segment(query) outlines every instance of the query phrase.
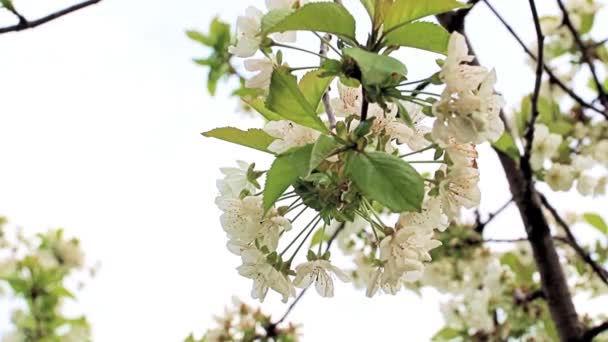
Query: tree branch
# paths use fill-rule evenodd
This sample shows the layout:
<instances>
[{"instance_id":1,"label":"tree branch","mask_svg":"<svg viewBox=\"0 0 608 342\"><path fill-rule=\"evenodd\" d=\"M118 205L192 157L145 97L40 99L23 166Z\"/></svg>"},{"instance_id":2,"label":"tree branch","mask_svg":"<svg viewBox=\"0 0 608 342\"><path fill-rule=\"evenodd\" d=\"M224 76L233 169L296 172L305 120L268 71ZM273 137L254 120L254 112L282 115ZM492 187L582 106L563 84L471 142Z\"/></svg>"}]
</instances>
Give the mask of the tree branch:
<instances>
[{"instance_id":1,"label":"tree branch","mask_svg":"<svg viewBox=\"0 0 608 342\"><path fill-rule=\"evenodd\" d=\"M54 20L66 15L84 8L98 3L103 0L89 0L66 8L62 10L58 11L36 20L29 21L13 8L6 8L12 13L19 18L19 23L15 25L2 28L0 28L0 34L4 34L4 33L20 31L33 28Z\"/></svg>"},{"instance_id":2,"label":"tree branch","mask_svg":"<svg viewBox=\"0 0 608 342\"><path fill-rule=\"evenodd\" d=\"M475 226L474 230L480 234L482 234L484 230L486 225L490 223L493 219L505 210L513 202L513 198L511 198L511 199L494 212L489 214L488 218L485 221L481 222L478 217L476 226Z\"/></svg>"},{"instance_id":3,"label":"tree branch","mask_svg":"<svg viewBox=\"0 0 608 342\"><path fill-rule=\"evenodd\" d=\"M322 95L322 102L326 112L330 126L330 130L334 129L336 125L336 119L334 110L332 106L329 93L329 89ZM333 37L329 34L326 34L324 38L320 37L321 42L319 54L326 57L328 53L329 49L329 43ZM323 62L324 58L321 56L321 63Z\"/></svg>"},{"instance_id":4,"label":"tree branch","mask_svg":"<svg viewBox=\"0 0 608 342\"><path fill-rule=\"evenodd\" d=\"M558 78L547 64L544 64L544 69L548 76L551 83L556 85L570 96L575 101L584 108L592 110L602 115L608 119L608 109L601 110L584 100L577 94L573 90L569 88ZM491 11L515 39L530 58L537 61L537 58L516 33L513 28L509 25L499 12L493 7L488 0L482 0L488 7Z\"/></svg>"},{"instance_id":5,"label":"tree branch","mask_svg":"<svg viewBox=\"0 0 608 342\"><path fill-rule=\"evenodd\" d=\"M563 15L563 24L568 28L572 35L578 48L580 49L583 61L588 65L594 82L597 88L599 96L598 97L600 101L604 108L608 108L608 98L603 86L598 77L594 62L590 56L587 48L583 42L577 30L574 26L571 20L567 9L566 9L562 0L557 0L558 5Z\"/></svg>"},{"instance_id":6,"label":"tree branch","mask_svg":"<svg viewBox=\"0 0 608 342\"><path fill-rule=\"evenodd\" d=\"M531 100L531 116L525 135L525 143L524 154L521 163L522 170L528 181L532 182L533 172L530 163L530 159L534 137L536 119L539 115L538 105L543 73L544 59L544 38L540 24L540 21L534 0L529 0L529 4L532 15L536 33L538 54L537 60L536 75L534 89Z\"/></svg>"},{"instance_id":7,"label":"tree branch","mask_svg":"<svg viewBox=\"0 0 608 342\"><path fill-rule=\"evenodd\" d=\"M608 331L608 321L605 322L592 328L591 328L585 332L581 340L583 342L590 342L596 337L606 331Z\"/></svg>"},{"instance_id":8,"label":"tree branch","mask_svg":"<svg viewBox=\"0 0 608 342\"><path fill-rule=\"evenodd\" d=\"M549 203L547 199L544 195L539 193L542 203L546 209L548 209L556 221L562 228L566 234L567 242L585 262L590 265L592 269L603 282L608 286L608 271L591 258L590 254L585 251L583 247L579 244L567 223L563 219L559 214L555 208Z\"/></svg>"},{"instance_id":9,"label":"tree branch","mask_svg":"<svg viewBox=\"0 0 608 342\"><path fill-rule=\"evenodd\" d=\"M506 175L513 198L519 210L528 235L528 239L532 248L535 261L541 277L541 283L551 315L562 341L578 341L582 335L582 328L567 285L566 278L560 264L558 255L550 233L550 228L543 214L542 207L539 197L533 186L524 175L517 162L503 152L495 149ZM464 30L464 16L450 13L447 15L439 15L438 20L445 27L457 30L466 37ZM500 116L504 119L504 112ZM474 54L472 48L470 54Z\"/></svg>"}]
</instances>

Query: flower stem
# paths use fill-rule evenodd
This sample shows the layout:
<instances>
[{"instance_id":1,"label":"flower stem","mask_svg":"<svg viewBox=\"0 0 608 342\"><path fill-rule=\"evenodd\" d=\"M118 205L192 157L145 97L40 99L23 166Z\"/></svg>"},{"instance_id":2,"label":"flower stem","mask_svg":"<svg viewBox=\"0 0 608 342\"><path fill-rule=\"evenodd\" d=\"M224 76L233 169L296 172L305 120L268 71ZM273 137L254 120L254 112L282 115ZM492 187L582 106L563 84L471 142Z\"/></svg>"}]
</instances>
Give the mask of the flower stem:
<instances>
[{"instance_id":1,"label":"flower stem","mask_svg":"<svg viewBox=\"0 0 608 342\"><path fill-rule=\"evenodd\" d=\"M313 223L317 218L320 218L320 215L316 215L297 235L289 244L280 254L281 257L295 242L299 239L299 238Z\"/></svg>"},{"instance_id":2,"label":"flower stem","mask_svg":"<svg viewBox=\"0 0 608 342\"><path fill-rule=\"evenodd\" d=\"M398 156L401 158L409 156L416 154L421 153L434 148L438 145L435 144L432 144L420 150L415 151Z\"/></svg>"},{"instance_id":3,"label":"flower stem","mask_svg":"<svg viewBox=\"0 0 608 342\"><path fill-rule=\"evenodd\" d=\"M300 243L297 248L289 259L288 263L291 263L303 245L308 239L314 230L315 226L323 219L319 216L321 215L317 215L318 218L317 221L313 224L304 238Z\"/></svg>"},{"instance_id":4,"label":"flower stem","mask_svg":"<svg viewBox=\"0 0 608 342\"><path fill-rule=\"evenodd\" d=\"M274 46L286 48L296 50L310 54L317 56L324 59L327 59L328 57L322 55L312 51L301 48L300 47L287 45L275 42L273 45Z\"/></svg>"}]
</instances>

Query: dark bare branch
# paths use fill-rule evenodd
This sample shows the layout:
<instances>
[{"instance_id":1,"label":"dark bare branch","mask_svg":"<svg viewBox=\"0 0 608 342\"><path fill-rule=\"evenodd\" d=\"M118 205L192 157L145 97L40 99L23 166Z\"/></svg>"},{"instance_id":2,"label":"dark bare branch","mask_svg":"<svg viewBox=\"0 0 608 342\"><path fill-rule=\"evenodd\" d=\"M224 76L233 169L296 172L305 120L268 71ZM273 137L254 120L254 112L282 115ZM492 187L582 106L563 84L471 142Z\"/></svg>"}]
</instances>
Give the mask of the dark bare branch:
<instances>
[{"instance_id":1,"label":"dark bare branch","mask_svg":"<svg viewBox=\"0 0 608 342\"><path fill-rule=\"evenodd\" d=\"M53 13L41 18L32 21L28 20L16 10L7 8L10 11L19 18L19 23L15 25L2 28L0 28L0 34L11 32L15 32L33 28L44 24L76 11L98 3L103 0L89 0L66 8Z\"/></svg>"},{"instance_id":2,"label":"dark bare branch","mask_svg":"<svg viewBox=\"0 0 608 342\"><path fill-rule=\"evenodd\" d=\"M596 337L606 331L608 331L608 321L606 321L599 325L592 328L591 328L585 332L581 340L583 342L590 342Z\"/></svg>"},{"instance_id":3,"label":"dark bare branch","mask_svg":"<svg viewBox=\"0 0 608 342\"><path fill-rule=\"evenodd\" d=\"M494 212L489 214L488 218L484 221L483 222L478 219L480 218L477 219L477 223L474 229L480 234L483 233L484 230L486 226L487 225L494 220L495 216L496 217L505 210L506 210L513 201L513 198L510 199L498 209Z\"/></svg>"},{"instance_id":4,"label":"dark bare branch","mask_svg":"<svg viewBox=\"0 0 608 342\"><path fill-rule=\"evenodd\" d=\"M549 211L557 222L565 232L568 243L576 252L592 269L603 282L608 285L608 271L591 258L590 254L586 252L584 248L579 244L567 223L564 220L559 214L555 208L549 203L546 197L542 194L540 194L541 200L544 207L549 210Z\"/></svg>"},{"instance_id":5,"label":"dark bare branch","mask_svg":"<svg viewBox=\"0 0 608 342\"><path fill-rule=\"evenodd\" d=\"M599 79L595 65L593 60L590 55L587 47L582 40L579 33L572 22L569 14L562 0L557 0L558 6L562 12L563 18L563 23L568 29L572 35L576 44L580 50L583 61L587 64L589 68L592 75L593 80L597 88L599 96L600 103L605 107L603 108L608 108L608 97L605 91L602 83Z\"/></svg>"},{"instance_id":6,"label":"dark bare branch","mask_svg":"<svg viewBox=\"0 0 608 342\"><path fill-rule=\"evenodd\" d=\"M608 119L608 109L601 110L587 102L566 85L563 81L558 78L550 67L545 63L544 69L548 76L551 83L556 85L565 92L582 107L592 110L602 115ZM488 0L483 0L483 1L497 18L510 33L530 58L536 61L538 59L526 45L504 18L494 7Z\"/></svg>"}]
</instances>

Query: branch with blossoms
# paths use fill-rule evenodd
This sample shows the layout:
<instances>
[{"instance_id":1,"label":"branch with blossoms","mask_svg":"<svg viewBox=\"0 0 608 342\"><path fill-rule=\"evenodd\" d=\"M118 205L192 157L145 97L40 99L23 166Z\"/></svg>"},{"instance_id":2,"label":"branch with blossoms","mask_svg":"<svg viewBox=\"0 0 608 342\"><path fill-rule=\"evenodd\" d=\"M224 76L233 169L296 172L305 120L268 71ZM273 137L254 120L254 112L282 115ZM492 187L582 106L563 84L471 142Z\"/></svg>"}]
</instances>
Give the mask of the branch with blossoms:
<instances>
[{"instance_id":1,"label":"branch with blossoms","mask_svg":"<svg viewBox=\"0 0 608 342\"><path fill-rule=\"evenodd\" d=\"M90 331L88 320L83 316L70 318L63 311L63 302L67 300L75 300L75 296L66 284L78 279L85 269L83 253L78 239L67 239L62 230L52 230L34 237L28 237L19 228L6 227L6 220L0 216L0 291L5 290L10 303L14 306L11 319L12 329L3 331L2 341L90 341Z\"/></svg>"},{"instance_id":2,"label":"branch with blossoms","mask_svg":"<svg viewBox=\"0 0 608 342\"><path fill-rule=\"evenodd\" d=\"M237 33L230 46L213 54L231 65L242 62L254 77L238 76L243 86L236 93L266 121L263 127L244 130L231 127L216 128L202 135L266 152L274 158L271 166L258 168L258 163L238 162L238 167L223 168L216 202L222 213L220 220L227 235L228 249L242 259L239 274L253 281L252 296L263 301L270 292L277 292L285 303L294 297L285 318L313 283L320 296L333 297L335 277L365 290L368 297L427 286L442 287L428 278L437 273L451 275L446 288L453 298L444 311L447 324L434 340L457 338L481 340L541 336L551 340L579 338L582 332L565 278L575 276L562 270L560 262L573 262L573 255L558 255L534 185L537 181L562 188L561 170L545 170L546 165L574 163L572 173L582 194L602 193L601 179L586 171L601 162L594 149L603 144L603 134L564 143L576 125L592 126L585 116L573 118L549 116L559 104L549 95L543 74L554 56L544 50L556 43L553 34L545 34L533 0L529 2L538 38L535 88L515 119L513 131L505 129L502 97L495 92L496 72L480 66L464 37L464 20L471 7L453 0L419 1L362 1L372 23L365 41L356 40L354 16L340 2L267 1L267 12L251 7L237 20ZM476 146L489 141L498 152L510 182L513 199L521 213L529 237L522 241L513 241L515 249L499 253L484 247L485 237L472 226L459 223L462 209L476 209L481 197ZM409 80L407 69L415 68L416 62L404 64L395 53L404 46L446 55L437 61L438 69L422 79ZM340 252L353 258L354 270L333 263L331 244L335 238ZM319 45L309 47L298 43L297 37L307 31L319 38ZM286 50L312 58L299 67L286 59ZM443 26L456 32L450 34L440 26L421 19L436 15ZM547 302L517 299L536 298L539 290ZM532 276L539 270L540 280Z\"/></svg>"}]
</instances>

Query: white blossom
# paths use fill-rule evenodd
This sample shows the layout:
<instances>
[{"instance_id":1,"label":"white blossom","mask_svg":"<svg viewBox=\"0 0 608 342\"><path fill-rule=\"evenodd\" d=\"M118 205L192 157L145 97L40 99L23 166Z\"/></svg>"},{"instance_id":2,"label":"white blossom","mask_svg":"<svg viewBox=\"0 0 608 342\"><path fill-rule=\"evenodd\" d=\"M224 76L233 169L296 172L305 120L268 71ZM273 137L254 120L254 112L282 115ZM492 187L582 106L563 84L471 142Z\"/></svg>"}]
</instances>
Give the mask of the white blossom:
<instances>
[{"instance_id":1,"label":"white blossom","mask_svg":"<svg viewBox=\"0 0 608 342\"><path fill-rule=\"evenodd\" d=\"M278 138L268 146L268 150L278 154L283 153L294 147L299 147L316 141L320 134L318 131L308 128L287 120L282 120L278 121L271 121L266 124L264 128L264 131L273 137Z\"/></svg>"},{"instance_id":2,"label":"white blossom","mask_svg":"<svg viewBox=\"0 0 608 342\"><path fill-rule=\"evenodd\" d=\"M263 199L259 196L248 196L242 199L220 199L217 203L218 207L224 212L220 218L221 223L230 240L228 247L230 251L236 254L251 245L257 239L260 244L267 247L272 251L276 250L281 233L290 229L291 225L290 221L277 213L276 209L270 209L264 216Z\"/></svg>"},{"instance_id":3,"label":"white blossom","mask_svg":"<svg viewBox=\"0 0 608 342\"><path fill-rule=\"evenodd\" d=\"M608 176L603 176L598 179L593 192L595 196L605 195L606 193L606 189L608 185Z\"/></svg>"},{"instance_id":4,"label":"white blossom","mask_svg":"<svg viewBox=\"0 0 608 342\"><path fill-rule=\"evenodd\" d=\"M343 116L356 115L360 115L361 108L362 104L362 90L360 86L356 88L347 86L338 81L338 87L339 98L335 98L331 100L331 104L335 111L337 115Z\"/></svg>"},{"instance_id":5,"label":"white blossom","mask_svg":"<svg viewBox=\"0 0 608 342\"><path fill-rule=\"evenodd\" d=\"M238 167L224 167L220 168L220 172L224 175L224 179L217 179L216 184L217 188L220 193L220 198L238 198L243 191L246 191L253 194L256 190L254 185L248 181L247 174L250 164L240 160L236 162Z\"/></svg>"},{"instance_id":6,"label":"white blossom","mask_svg":"<svg viewBox=\"0 0 608 342\"><path fill-rule=\"evenodd\" d=\"M237 20L238 39L236 46L230 46L228 51L232 54L244 58L253 56L259 48L263 38L260 34L261 32L261 20L264 14L258 9L252 6L247 8L244 16L239 16Z\"/></svg>"},{"instance_id":7,"label":"white blossom","mask_svg":"<svg viewBox=\"0 0 608 342\"><path fill-rule=\"evenodd\" d=\"M243 264L237 268L239 274L254 281L251 294L253 298L263 301L269 289L270 288L282 295L283 302L287 302L288 298L295 296L295 289L286 276L281 273L268 263L265 256L259 250L251 248L244 251L241 256Z\"/></svg>"},{"instance_id":8,"label":"white blossom","mask_svg":"<svg viewBox=\"0 0 608 342\"><path fill-rule=\"evenodd\" d=\"M417 280L422 277L424 269L424 262L432 261L429 251L441 245L441 242L433 239L433 231L425 227L411 225L406 225L402 226L398 224L394 234L386 236L380 243L380 260L384 261L384 270L381 283L397 288L400 287L401 281L412 282Z\"/></svg>"},{"instance_id":9,"label":"white blossom","mask_svg":"<svg viewBox=\"0 0 608 342\"><path fill-rule=\"evenodd\" d=\"M441 71L439 74L440 79L446 84L446 91L449 93L454 93L470 91L476 89L485 77L488 70L482 67L465 64L473 61L474 57L468 54L468 47L464 36L454 31L450 37L448 47L448 54Z\"/></svg>"},{"instance_id":10,"label":"white blossom","mask_svg":"<svg viewBox=\"0 0 608 342\"><path fill-rule=\"evenodd\" d=\"M448 168L446 176L439 185L439 194L442 200L442 208L445 214L451 219L458 217L462 207L469 209L478 206L481 198L480 190L478 186L479 180L479 172L476 168L457 165L452 168Z\"/></svg>"},{"instance_id":11,"label":"white blossom","mask_svg":"<svg viewBox=\"0 0 608 342\"><path fill-rule=\"evenodd\" d=\"M397 225L402 227L407 226L416 226L428 231L431 230L436 229L440 231L444 231L448 227L449 223L446 216L442 213L441 200L439 197L434 197L426 196L422 204L422 208L420 212L410 211L412 212L405 212L400 215Z\"/></svg>"},{"instance_id":12,"label":"white blossom","mask_svg":"<svg viewBox=\"0 0 608 342\"><path fill-rule=\"evenodd\" d=\"M72 240L66 241L62 240L57 242L54 249L55 252L64 265L71 268L77 268L81 267L84 263L84 254L77 240Z\"/></svg>"},{"instance_id":13,"label":"white blossom","mask_svg":"<svg viewBox=\"0 0 608 342\"><path fill-rule=\"evenodd\" d=\"M457 143L454 139L450 139L449 143L443 147L454 165L470 167L476 167L477 163L478 153L474 144L467 143L461 144Z\"/></svg>"},{"instance_id":14,"label":"white blossom","mask_svg":"<svg viewBox=\"0 0 608 342\"><path fill-rule=\"evenodd\" d=\"M273 60L266 58L260 59L251 59L245 60L244 65L246 70L250 72L257 72L257 74L251 78L247 79L245 84L247 88L256 88L266 90L269 88L271 82L271 78L275 62Z\"/></svg>"},{"instance_id":15,"label":"white blossom","mask_svg":"<svg viewBox=\"0 0 608 342\"><path fill-rule=\"evenodd\" d=\"M557 191L568 191L572 187L575 177L574 168L570 165L556 163L545 173L545 179L546 183L550 186L552 190Z\"/></svg>"},{"instance_id":16,"label":"white blossom","mask_svg":"<svg viewBox=\"0 0 608 342\"><path fill-rule=\"evenodd\" d=\"M333 297L334 293L334 289L333 280L331 274L335 275L341 280L345 282L349 281L349 276L340 269L336 267L326 260L320 259L312 261L306 262L295 267L296 276L293 282L296 287L305 288L312 284L313 280L315 283L315 287L318 293L323 297Z\"/></svg>"},{"instance_id":17,"label":"white blossom","mask_svg":"<svg viewBox=\"0 0 608 342\"><path fill-rule=\"evenodd\" d=\"M594 193L594 190L598 181L596 178L588 175L581 175L577 180L577 190L581 195L586 196L590 195Z\"/></svg>"},{"instance_id":18,"label":"white blossom","mask_svg":"<svg viewBox=\"0 0 608 342\"><path fill-rule=\"evenodd\" d=\"M546 125L540 124L536 124L534 130L534 139L532 145L530 160L531 167L535 170L539 170L543 167L544 161L553 157L556 153L562 141L562 137L556 134L550 133Z\"/></svg>"},{"instance_id":19,"label":"white blossom","mask_svg":"<svg viewBox=\"0 0 608 342\"><path fill-rule=\"evenodd\" d=\"M601 140L594 145L593 149L593 158L599 162L608 166L608 139L604 139L606 140Z\"/></svg>"}]
</instances>

